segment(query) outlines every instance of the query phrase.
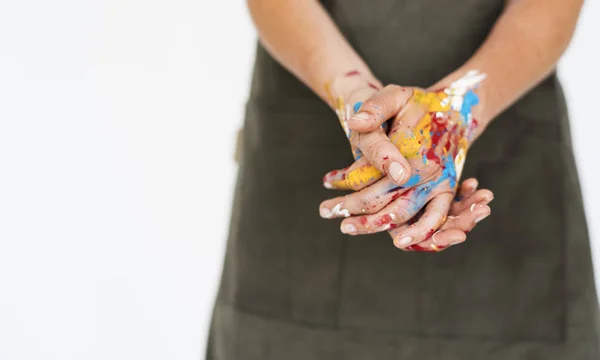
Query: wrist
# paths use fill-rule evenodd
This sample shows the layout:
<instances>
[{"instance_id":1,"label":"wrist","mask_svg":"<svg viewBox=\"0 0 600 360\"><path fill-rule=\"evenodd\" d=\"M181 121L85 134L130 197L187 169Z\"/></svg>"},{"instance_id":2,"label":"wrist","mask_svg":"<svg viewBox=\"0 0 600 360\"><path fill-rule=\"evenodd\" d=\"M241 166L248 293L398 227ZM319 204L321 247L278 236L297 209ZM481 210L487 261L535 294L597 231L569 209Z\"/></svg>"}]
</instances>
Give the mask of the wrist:
<instances>
[{"instance_id":1,"label":"wrist","mask_svg":"<svg viewBox=\"0 0 600 360\"><path fill-rule=\"evenodd\" d=\"M382 84L369 72L363 72L356 70L350 70L336 77L325 85L325 91L327 95L327 101L330 107L336 111L347 105L353 106L355 101L367 99L374 92L382 88Z\"/></svg>"},{"instance_id":2,"label":"wrist","mask_svg":"<svg viewBox=\"0 0 600 360\"><path fill-rule=\"evenodd\" d=\"M468 140L470 145L482 134L489 124L492 118L488 105L487 98L487 91L489 88L487 85L487 74L469 69L461 68L447 76L429 88L430 91L451 91L462 97L461 103L466 104L470 107L468 112L470 119L463 119L469 122Z\"/></svg>"}]
</instances>

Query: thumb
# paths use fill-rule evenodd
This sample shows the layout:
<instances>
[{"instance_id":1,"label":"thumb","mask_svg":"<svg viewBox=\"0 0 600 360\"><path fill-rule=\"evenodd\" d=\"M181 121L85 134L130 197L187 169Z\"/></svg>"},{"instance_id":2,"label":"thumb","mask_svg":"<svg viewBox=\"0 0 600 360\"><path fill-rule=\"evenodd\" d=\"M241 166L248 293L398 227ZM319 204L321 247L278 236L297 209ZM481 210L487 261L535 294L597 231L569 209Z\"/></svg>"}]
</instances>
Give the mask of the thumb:
<instances>
[{"instance_id":1,"label":"thumb","mask_svg":"<svg viewBox=\"0 0 600 360\"><path fill-rule=\"evenodd\" d=\"M359 132L370 132L378 128L389 119L395 116L406 104L413 94L413 89L408 87L403 87L396 85L389 85L367 100L363 102L357 112L347 121L348 129Z\"/></svg>"}]
</instances>

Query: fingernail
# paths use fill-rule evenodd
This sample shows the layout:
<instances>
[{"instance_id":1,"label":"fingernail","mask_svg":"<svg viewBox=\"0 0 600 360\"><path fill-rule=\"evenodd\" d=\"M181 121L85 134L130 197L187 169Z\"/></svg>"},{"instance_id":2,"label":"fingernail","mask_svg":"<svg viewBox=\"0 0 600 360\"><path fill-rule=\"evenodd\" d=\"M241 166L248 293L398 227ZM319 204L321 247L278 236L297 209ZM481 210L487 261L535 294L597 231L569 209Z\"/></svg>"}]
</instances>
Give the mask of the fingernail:
<instances>
[{"instance_id":1,"label":"fingernail","mask_svg":"<svg viewBox=\"0 0 600 360\"><path fill-rule=\"evenodd\" d=\"M464 241L455 241L457 242L453 242L448 245L451 246L457 245L463 242Z\"/></svg>"},{"instance_id":2,"label":"fingernail","mask_svg":"<svg viewBox=\"0 0 600 360\"><path fill-rule=\"evenodd\" d=\"M409 236L405 236L397 241L397 246L400 247L404 247L410 244L413 240L413 238Z\"/></svg>"},{"instance_id":3,"label":"fingernail","mask_svg":"<svg viewBox=\"0 0 600 360\"><path fill-rule=\"evenodd\" d=\"M354 121L360 121L358 122L366 121L370 119L370 115L369 114L364 112L361 112L356 114L349 120Z\"/></svg>"},{"instance_id":4,"label":"fingernail","mask_svg":"<svg viewBox=\"0 0 600 360\"><path fill-rule=\"evenodd\" d=\"M343 224L341 227L341 232L345 234L351 234L356 232L357 230L355 226L351 224Z\"/></svg>"},{"instance_id":5,"label":"fingernail","mask_svg":"<svg viewBox=\"0 0 600 360\"><path fill-rule=\"evenodd\" d=\"M396 183L399 184L401 183L405 175L405 171L403 167L397 162L392 162L388 169L389 174Z\"/></svg>"},{"instance_id":6,"label":"fingernail","mask_svg":"<svg viewBox=\"0 0 600 360\"><path fill-rule=\"evenodd\" d=\"M476 218L475 222L477 223L481 221L490 215L488 214L484 214L486 215L482 215L477 218Z\"/></svg>"},{"instance_id":7,"label":"fingernail","mask_svg":"<svg viewBox=\"0 0 600 360\"><path fill-rule=\"evenodd\" d=\"M323 184L325 188L330 189L334 188L333 187L329 182L324 182Z\"/></svg>"},{"instance_id":8,"label":"fingernail","mask_svg":"<svg viewBox=\"0 0 600 360\"><path fill-rule=\"evenodd\" d=\"M331 211L329 209L325 208L321 208L320 211L320 216L323 218L329 218L331 215Z\"/></svg>"}]
</instances>

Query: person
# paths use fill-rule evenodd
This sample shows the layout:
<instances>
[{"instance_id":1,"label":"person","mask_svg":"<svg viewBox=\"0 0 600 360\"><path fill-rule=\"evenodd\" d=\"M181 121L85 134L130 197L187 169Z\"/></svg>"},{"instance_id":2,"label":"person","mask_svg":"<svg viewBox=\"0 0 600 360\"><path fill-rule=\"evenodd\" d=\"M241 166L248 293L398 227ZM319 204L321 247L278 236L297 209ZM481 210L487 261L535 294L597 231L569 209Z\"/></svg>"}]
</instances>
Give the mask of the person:
<instances>
[{"instance_id":1,"label":"person","mask_svg":"<svg viewBox=\"0 0 600 360\"><path fill-rule=\"evenodd\" d=\"M248 5L260 38L244 126L240 164L224 268L210 328L206 358L217 360L242 359L392 359L415 360L598 359L598 309L586 222L571 143L566 105L554 67L572 37L582 0L338 1L248 0ZM492 197L495 215L479 223L489 214ZM334 189L351 190L340 197Z\"/></svg>"}]
</instances>

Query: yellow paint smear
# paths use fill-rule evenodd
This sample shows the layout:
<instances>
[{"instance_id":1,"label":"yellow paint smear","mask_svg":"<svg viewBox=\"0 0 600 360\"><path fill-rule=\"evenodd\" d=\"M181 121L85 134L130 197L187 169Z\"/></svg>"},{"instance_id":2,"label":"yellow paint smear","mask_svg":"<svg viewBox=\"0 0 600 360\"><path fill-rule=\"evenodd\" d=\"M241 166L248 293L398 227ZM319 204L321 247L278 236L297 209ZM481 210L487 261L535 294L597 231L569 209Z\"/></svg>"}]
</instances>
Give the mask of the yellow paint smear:
<instances>
[{"instance_id":1,"label":"yellow paint smear","mask_svg":"<svg viewBox=\"0 0 600 360\"><path fill-rule=\"evenodd\" d=\"M369 165L354 170L348 173L345 179L341 180L337 180L330 183L334 188L339 189L351 190L362 184L367 183L372 179L377 179L382 178L383 174L373 166Z\"/></svg>"},{"instance_id":2,"label":"yellow paint smear","mask_svg":"<svg viewBox=\"0 0 600 360\"><path fill-rule=\"evenodd\" d=\"M448 96L442 92L438 93L426 92L419 90L415 90L411 102L427 106L427 112L419 121L409 134L403 133L396 133L391 136L390 140L400 151L403 156L407 159L422 158L421 150L429 148L431 140L431 112L446 112L451 110L450 103L444 105L444 101ZM334 188L341 189L353 189L374 179L380 178L383 174L373 166L369 165L351 171L344 180L337 180L330 183ZM335 104L339 112L343 113L344 109L344 102L342 98L338 98ZM459 149L465 149L469 146L465 138L459 144ZM457 160L464 163L464 158Z\"/></svg>"}]
</instances>

